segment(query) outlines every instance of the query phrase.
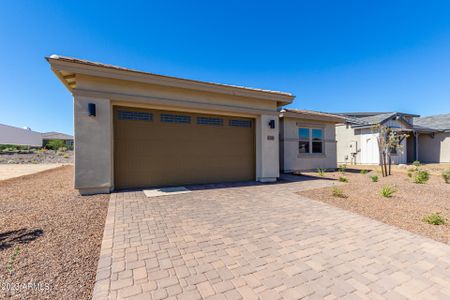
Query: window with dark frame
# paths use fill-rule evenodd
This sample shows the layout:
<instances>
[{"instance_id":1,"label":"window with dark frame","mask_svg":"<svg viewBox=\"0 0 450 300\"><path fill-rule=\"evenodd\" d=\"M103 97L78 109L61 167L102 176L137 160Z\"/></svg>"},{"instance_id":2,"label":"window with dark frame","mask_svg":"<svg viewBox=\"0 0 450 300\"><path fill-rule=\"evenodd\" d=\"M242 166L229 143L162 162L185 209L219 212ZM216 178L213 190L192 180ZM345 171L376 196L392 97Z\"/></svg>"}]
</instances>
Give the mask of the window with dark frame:
<instances>
[{"instance_id":1,"label":"window with dark frame","mask_svg":"<svg viewBox=\"0 0 450 300\"><path fill-rule=\"evenodd\" d=\"M323 129L316 128L298 127L299 149L299 154L319 154L323 153Z\"/></svg>"},{"instance_id":2,"label":"window with dark frame","mask_svg":"<svg viewBox=\"0 0 450 300\"><path fill-rule=\"evenodd\" d=\"M309 128L300 128L298 129L299 141L299 153L309 153L310 151L309 131Z\"/></svg>"},{"instance_id":3,"label":"window with dark frame","mask_svg":"<svg viewBox=\"0 0 450 300\"><path fill-rule=\"evenodd\" d=\"M321 129L311 129L311 141L312 145L311 150L312 148L312 153L322 153L323 151L323 130Z\"/></svg>"}]
</instances>

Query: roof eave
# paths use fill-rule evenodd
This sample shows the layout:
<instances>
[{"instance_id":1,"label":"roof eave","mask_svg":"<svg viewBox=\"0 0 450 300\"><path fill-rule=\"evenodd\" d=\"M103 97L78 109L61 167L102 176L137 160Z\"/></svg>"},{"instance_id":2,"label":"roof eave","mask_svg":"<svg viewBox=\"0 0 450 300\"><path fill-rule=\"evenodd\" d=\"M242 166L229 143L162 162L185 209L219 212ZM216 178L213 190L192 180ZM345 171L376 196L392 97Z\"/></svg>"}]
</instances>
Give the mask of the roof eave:
<instances>
[{"instance_id":1,"label":"roof eave","mask_svg":"<svg viewBox=\"0 0 450 300\"><path fill-rule=\"evenodd\" d=\"M138 71L84 63L64 60L58 58L46 57L53 71L68 89L72 92L73 84L66 79L61 72L63 71L68 73L79 74L125 80L134 81L151 84L199 90L238 96L248 97L272 101L276 101L278 107L292 103L295 96L291 94L265 90L261 90L221 84L205 82L168 76L149 73ZM75 77L70 74L72 80Z\"/></svg>"},{"instance_id":2,"label":"roof eave","mask_svg":"<svg viewBox=\"0 0 450 300\"><path fill-rule=\"evenodd\" d=\"M345 118L338 117L338 116L334 117L330 116L322 116L315 114L304 112L306 113L299 112L285 111L280 113L280 117L283 118L291 118L302 119L315 120L332 123L341 123L345 122Z\"/></svg>"}]
</instances>

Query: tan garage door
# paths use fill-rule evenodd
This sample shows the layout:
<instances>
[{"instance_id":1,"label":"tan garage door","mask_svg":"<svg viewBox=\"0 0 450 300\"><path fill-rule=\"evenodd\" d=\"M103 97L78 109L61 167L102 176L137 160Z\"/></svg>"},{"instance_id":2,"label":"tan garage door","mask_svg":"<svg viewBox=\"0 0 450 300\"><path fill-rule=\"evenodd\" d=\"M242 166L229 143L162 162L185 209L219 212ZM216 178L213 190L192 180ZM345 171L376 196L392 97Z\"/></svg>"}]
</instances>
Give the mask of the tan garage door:
<instances>
[{"instance_id":1,"label":"tan garage door","mask_svg":"<svg viewBox=\"0 0 450 300\"><path fill-rule=\"evenodd\" d=\"M155 110L148 110L124 107L114 107L114 167L115 189L160 186L167 186L210 183L255 180L255 144L254 123L252 119L240 118Z\"/></svg>"}]
</instances>

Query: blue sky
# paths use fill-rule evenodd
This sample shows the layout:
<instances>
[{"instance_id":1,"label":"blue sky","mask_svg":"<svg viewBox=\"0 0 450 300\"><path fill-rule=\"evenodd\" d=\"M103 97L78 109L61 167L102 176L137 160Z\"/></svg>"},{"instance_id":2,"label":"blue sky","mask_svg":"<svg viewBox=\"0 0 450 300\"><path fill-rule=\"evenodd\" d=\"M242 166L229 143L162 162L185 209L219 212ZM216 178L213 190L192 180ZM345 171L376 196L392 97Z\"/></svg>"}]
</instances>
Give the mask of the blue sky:
<instances>
[{"instance_id":1,"label":"blue sky","mask_svg":"<svg viewBox=\"0 0 450 300\"><path fill-rule=\"evenodd\" d=\"M2 1L0 11L0 122L21 127L26 125L35 130L73 132L72 96L52 73L43 57L55 53L173 76L291 92L297 96L292 107L332 112L353 111L402 111L425 115L450 113L450 1L249 1L121 1L12 1Z\"/></svg>"}]
</instances>

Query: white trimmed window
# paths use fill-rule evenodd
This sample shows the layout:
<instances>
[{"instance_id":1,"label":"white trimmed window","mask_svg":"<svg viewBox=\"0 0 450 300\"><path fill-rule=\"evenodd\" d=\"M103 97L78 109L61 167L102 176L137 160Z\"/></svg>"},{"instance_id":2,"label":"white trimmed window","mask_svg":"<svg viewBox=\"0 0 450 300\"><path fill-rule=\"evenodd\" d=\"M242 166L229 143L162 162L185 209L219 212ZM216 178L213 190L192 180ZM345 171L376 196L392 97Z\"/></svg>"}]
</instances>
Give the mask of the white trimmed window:
<instances>
[{"instance_id":1,"label":"white trimmed window","mask_svg":"<svg viewBox=\"0 0 450 300\"><path fill-rule=\"evenodd\" d=\"M322 154L324 149L323 144L323 137L324 139L323 129L318 128L314 128L301 127L298 128L299 146L299 154Z\"/></svg>"}]
</instances>

